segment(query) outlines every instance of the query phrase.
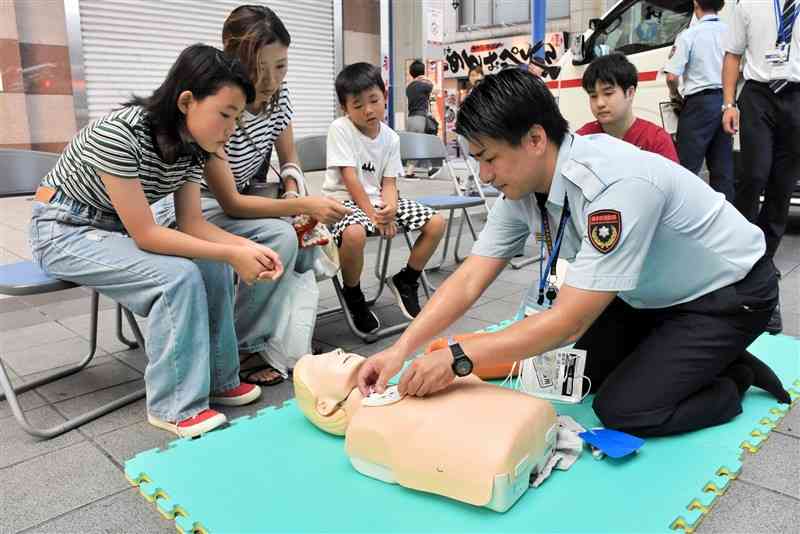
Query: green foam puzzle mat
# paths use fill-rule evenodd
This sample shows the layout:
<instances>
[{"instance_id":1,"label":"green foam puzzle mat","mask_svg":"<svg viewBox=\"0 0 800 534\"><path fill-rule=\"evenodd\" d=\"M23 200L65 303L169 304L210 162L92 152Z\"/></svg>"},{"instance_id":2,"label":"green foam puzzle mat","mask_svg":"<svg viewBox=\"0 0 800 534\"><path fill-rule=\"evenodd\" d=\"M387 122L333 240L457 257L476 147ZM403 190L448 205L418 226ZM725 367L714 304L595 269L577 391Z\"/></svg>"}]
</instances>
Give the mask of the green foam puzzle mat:
<instances>
[{"instance_id":1,"label":"green foam puzzle mat","mask_svg":"<svg viewBox=\"0 0 800 534\"><path fill-rule=\"evenodd\" d=\"M163 516L174 521L179 531L223 533L274 532L663 532L680 529L691 533L740 470L742 454L755 453L789 407L777 404L767 393L751 388L743 404L744 412L726 425L673 437L650 438L637 454L618 460L594 460L587 450L569 471L556 471L537 489L532 488L505 514L370 479L354 471L344 451L344 439L326 434L309 423L290 400L281 407L268 407L255 415L234 420L230 426L194 440L184 439L173 442L164 450L146 450L125 463L125 476ZM774 369L796 402L800 388L800 341L792 337L763 335L752 345L750 350ZM579 405L556 405L559 413L571 416L587 428L600 425L591 408L591 396Z\"/></svg>"}]
</instances>

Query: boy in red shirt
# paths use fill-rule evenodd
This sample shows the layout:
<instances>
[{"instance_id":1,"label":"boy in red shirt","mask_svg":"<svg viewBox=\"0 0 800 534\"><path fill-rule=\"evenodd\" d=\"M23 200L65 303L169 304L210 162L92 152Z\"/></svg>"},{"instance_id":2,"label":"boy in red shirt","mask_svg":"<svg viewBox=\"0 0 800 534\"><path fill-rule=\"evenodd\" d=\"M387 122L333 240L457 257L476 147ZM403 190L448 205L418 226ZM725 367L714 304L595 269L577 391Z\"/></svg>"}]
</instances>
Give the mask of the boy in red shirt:
<instances>
[{"instance_id":1,"label":"boy in red shirt","mask_svg":"<svg viewBox=\"0 0 800 534\"><path fill-rule=\"evenodd\" d=\"M638 73L635 66L622 54L615 53L595 59L586 70L582 79L582 85L589 96L591 111L597 120L584 125L575 133L582 135L605 133L635 145L644 150L659 154L677 163L679 159L671 136L662 128L653 123L634 116L632 107L638 83Z\"/></svg>"}]
</instances>

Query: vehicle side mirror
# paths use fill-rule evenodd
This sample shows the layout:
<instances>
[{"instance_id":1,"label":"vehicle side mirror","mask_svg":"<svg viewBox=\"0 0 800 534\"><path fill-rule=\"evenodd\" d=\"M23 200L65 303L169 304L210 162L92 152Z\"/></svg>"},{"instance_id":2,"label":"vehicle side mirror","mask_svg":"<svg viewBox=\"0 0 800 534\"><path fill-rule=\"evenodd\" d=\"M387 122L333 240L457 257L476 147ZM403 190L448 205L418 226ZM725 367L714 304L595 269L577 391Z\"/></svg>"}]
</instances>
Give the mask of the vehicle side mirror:
<instances>
[{"instance_id":1,"label":"vehicle side mirror","mask_svg":"<svg viewBox=\"0 0 800 534\"><path fill-rule=\"evenodd\" d=\"M589 29L593 31L597 29L601 23L601 19L599 18L593 18L589 20Z\"/></svg>"}]
</instances>

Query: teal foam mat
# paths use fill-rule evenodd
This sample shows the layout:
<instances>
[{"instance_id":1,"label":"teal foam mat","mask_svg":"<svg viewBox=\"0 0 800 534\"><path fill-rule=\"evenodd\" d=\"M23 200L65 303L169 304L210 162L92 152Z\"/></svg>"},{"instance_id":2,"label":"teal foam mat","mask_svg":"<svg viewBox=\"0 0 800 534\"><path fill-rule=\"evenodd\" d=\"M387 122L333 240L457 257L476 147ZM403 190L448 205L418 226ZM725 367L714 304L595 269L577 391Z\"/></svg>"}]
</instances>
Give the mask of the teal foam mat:
<instances>
[{"instance_id":1,"label":"teal foam mat","mask_svg":"<svg viewBox=\"0 0 800 534\"><path fill-rule=\"evenodd\" d=\"M327 435L310 424L290 400L280 408L268 408L251 417L235 419L229 427L194 440L176 440L166 450L146 450L125 463L125 475L164 516L174 520L179 531L220 533L275 532L663 532L681 528L690 533L739 471L743 448L754 453L788 409L760 390L751 389L745 398L744 413L725 425L679 436L649 439L638 454L626 459L596 461L586 451L569 471L556 471L540 488L528 490L512 509L503 514L374 480L354 471L344 451L344 438ZM750 349L776 371L796 401L800 387L800 341L790 337L764 335ZM557 405L559 413L572 416L586 427L600 426L587 399L580 405Z\"/></svg>"}]
</instances>

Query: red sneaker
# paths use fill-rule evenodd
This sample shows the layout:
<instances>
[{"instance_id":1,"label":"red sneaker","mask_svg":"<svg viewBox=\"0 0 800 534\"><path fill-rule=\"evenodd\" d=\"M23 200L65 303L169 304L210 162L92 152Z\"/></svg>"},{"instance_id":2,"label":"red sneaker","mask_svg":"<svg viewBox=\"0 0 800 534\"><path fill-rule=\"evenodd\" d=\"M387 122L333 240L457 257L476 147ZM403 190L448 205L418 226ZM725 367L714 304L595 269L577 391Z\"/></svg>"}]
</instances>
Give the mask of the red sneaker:
<instances>
[{"instance_id":1,"label":"red sneaker","mask_svg":"<svg viewBox=\"0 0 800 534\"><path fill-rule=\"evenodd\" d=\"M247 383L240 383L240 385L232 389L226 391L213 394L210 398L210 403L229 406L240 406L248 404L258 399L261 394L261 390L259 386Z\"/></svg>"},{"instance_id":2,"label":"red sneaker","mask_svg":"<svg viewBox=\"0 0 800 534\"><path fill-rule=\"evenodd\" d=\"M224 414L218 412L210 409L206 409L194 416L175 423L161 420L149 414L147 418L150 424L157 427L171 432L181 437L194 437L210 431L226 423L227 419Z\"/></svg>"}]
</instances>

